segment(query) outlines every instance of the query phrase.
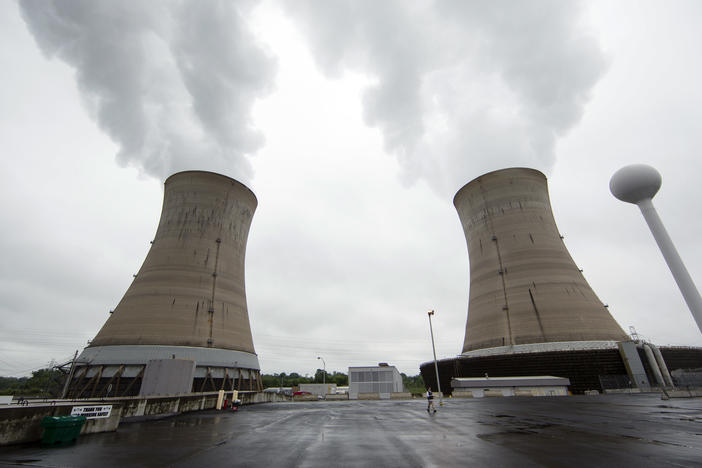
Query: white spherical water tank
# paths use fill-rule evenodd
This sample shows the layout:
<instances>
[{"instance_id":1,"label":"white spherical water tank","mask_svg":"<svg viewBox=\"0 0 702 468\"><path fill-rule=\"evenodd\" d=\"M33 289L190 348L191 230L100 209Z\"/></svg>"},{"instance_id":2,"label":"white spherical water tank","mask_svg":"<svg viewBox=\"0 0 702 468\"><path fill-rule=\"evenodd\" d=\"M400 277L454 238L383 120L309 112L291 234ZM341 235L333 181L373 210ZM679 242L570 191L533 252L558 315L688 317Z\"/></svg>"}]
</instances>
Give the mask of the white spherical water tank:
<instances>
[{"instance_id":1,"label":"white spherical water tank","mask_svg":"<svg viewBox=\"0 0 702 468\"><path fill-rule=\"evenodd\" d=\"M615 197L622 201L635 204L639 207L666 262L699 328L702 332L702 298L654 207L652 199L661 187L661 176L655 168L642 164L634 164L622 168L613 175L610 181L610 190Z\"/></svg>"},{"instance_id":2,"label":"white spherical water tank","mask_svg":"<svg viewBox=\"0 0 702 468\"><path fill-rule=\"evenodd\" d=\"M610 181L610 190L614 196L620 200L630 203L636 204L645 199L652 199L661 187L662 178L659 172L654 168L650 166L642 164L634 164L622 168L613 175Z\"/></svg>"}]
</instances>

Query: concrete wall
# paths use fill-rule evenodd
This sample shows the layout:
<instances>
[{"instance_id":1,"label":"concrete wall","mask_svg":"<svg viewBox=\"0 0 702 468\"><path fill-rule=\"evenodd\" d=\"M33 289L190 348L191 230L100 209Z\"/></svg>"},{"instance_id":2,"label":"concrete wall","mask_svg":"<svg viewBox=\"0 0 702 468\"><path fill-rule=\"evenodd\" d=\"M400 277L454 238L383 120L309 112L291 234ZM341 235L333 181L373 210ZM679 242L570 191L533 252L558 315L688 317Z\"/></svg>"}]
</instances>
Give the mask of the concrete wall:
<instances>
[{"instance_id":1,"label":"concrete wall","mask_svg":"<svg viewBox=\"0 0 702 468\"><path fill-rule=\"evenodd\" d=\"M64 403L53 405L36 405L24 406L14 405L0 409L0 446L14 444L33 442L41 439L43 431L41 420L45 417L70 415L73 406L85 406L95 402L84 401L79 403ZM88 419L81 430L81 434L115 431L120 423L122 409L120 404L113 404L110 418ZM104 401L95 404L104 405Z\"/></svg>"},{"instance_id":2,"label":"concrete wall","mask_svg":"<svg viewBox=\"0 0 702 468\"><path fill-rule=\"evenodd\" d=\"M218 392L209 392L167 396L157 396L144 398L134 397L126 397L113 399L120 402L123 408L123 419L129 420L153 417L160 417L188 412L215 409L218 397ZM238 392L238 398L243 405L274 402L290 401L290 397L273 393L255 392ZM232 392L224 392L227 400L231 403L232 397Z\"/></svg>"},{"instance_id":3,"label":"concrete wall","mask_svg":"<svg viewBox=\"0 0 702 468\"><path fill-rule=\"evenodd\" d=\"M304 391L309 392L313 394L322 396L336 393L336 384L332 383L328 384L299 384L299 391Z\"/></svg>"},{"instance_id":4,"label":"concrete wall","mask_svg":"<svg viewBox=\"0 0 702 468\"><path fill-rule=\"evenodd\" d=\"M357 400L372 400L395 399L411 399L412 397L411 393L407 392L394 392L385 394L381 393L358 393Z\"/></svg>"},{"instance_id":5,"label":"concrete wall","mask_svg":"<svg viewBox=\"0 0 702 468\"><path fill-rule=\"evenodd\" d=\"M34 403L29 406L12 405L0 407L0 446L5 445L32 442L40 440L42 435L41 420L46 416L68 416L74 406L101 405L113 405L110 418L89 419L82 428L81 434L116 431L120 423L145 419L166 417L186 412L215 409L219 392L210 393L190 394L142 398L136 397L108 398L98 402L89 400L60 401L56 403ZM290 397L270 393L256 392L239 392L238 397L244 405L271 402L291 401ZM232 392L226 392L226 398L231 401Z\"/></svg>"},{"instance_id":6,"label":"concrete wall","mask_svg":"<svg viewBox=\"0 0 702 468\"><path fill-rule=\"evenodd\" d=\"M294 395L293 397L293 401L316 401L319 399L319 395L309 394L306 394L302 395Z\"/></svg>"},{"instance_id":7,"label":"concrete wall","mask_svg":"<svg viewBox=\"0 0 702 468\"><path fill-rule=\"evenodd\" d=\"M455 398L471 398L494 397L525 396L568 396L567 388L563 386L541 386L539 387L511 387L479 388L454 388L452 395Z\"/></svg>"}]
</instances>

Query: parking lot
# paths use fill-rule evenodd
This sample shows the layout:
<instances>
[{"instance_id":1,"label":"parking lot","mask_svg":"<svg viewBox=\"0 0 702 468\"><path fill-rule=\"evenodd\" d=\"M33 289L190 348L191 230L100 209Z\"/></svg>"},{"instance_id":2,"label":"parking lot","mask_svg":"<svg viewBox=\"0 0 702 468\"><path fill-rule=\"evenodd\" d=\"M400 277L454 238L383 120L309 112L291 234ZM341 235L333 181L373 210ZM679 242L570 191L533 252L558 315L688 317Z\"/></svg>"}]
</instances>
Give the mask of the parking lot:
<instances>
[{"instance_id":1,"label":"parking lot","mask_svg":"<svg viewBox=\"0 0 702 468\"><path fill-rule=\"evenodd\" d=\"M241 407L238 412L210 411L182 415L156 421L122 424L117 432L81 436L75 446L46 448L37 444L0 448L0 466L82 467L167 466L183 467L202 466L314 467L331 466L365 467L370 466L502 466L506 467L557 466L700 466L702 462L702 399L679 399L662 401L657 394L524 398L448 399L436 414L428 415L424 400L271 403Z\"/></svg>"}]
</instances>

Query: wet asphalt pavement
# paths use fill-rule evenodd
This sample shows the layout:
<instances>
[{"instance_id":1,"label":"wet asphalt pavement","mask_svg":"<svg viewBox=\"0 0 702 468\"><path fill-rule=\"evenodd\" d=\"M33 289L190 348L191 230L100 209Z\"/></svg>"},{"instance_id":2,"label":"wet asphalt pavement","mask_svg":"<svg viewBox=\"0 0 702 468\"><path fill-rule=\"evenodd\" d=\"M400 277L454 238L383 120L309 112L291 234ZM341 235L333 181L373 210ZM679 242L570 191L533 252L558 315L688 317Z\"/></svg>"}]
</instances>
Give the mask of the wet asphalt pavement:
<instances>
[{"instance_id":1,"label":"wet asphalt pavement","mask_svg":"<svg viewBox=\"0 0 702 468\"><path fill-rule=\"evenodd\" d=\"M0 466L67 467L196 467L203 466L310 467L344 466L351 467L426 467L435 466L520 467L545 466L551 467L702 466L702 398L662 401L658 395L609 395L568 397L520 398L446 399L436 414L428 415L423 400L272 403L242 407L238 412L212 411L186 414L156 421L122 424L117 432L81 436L75 446L44 448L37 444L0 448Z\"/></svg>"}]
</instances>

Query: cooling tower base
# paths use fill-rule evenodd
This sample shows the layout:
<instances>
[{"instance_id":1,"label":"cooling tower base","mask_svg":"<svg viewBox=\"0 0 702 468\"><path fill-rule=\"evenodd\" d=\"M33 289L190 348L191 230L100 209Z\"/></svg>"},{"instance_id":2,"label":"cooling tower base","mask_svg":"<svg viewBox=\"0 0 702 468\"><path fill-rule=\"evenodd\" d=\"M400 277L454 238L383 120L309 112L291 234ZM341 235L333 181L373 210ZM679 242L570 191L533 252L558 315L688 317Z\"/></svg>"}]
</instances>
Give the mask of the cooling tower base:
<instances>
[{"instance_id":1,"label":"cooling tower base","mask_svg":"<svg viewBox=\"0 0 702 468\"><path fill-rule=\"evenodd\" d=\"M91 398L113 396L133 396L139 394L144 373L149 362L166 359L192 360L196 365L191 389L192 392L205 392L223 390L261 391L261 384L258 359L255 354L239 351L223 349L179 346L135 345L121 345L117 346L99 346L85 348L77 360L65 398Z\"/></svg>"},{"instance_id":2,"label":"cooling tower base","mask_svg":"<svg viewBox=\"0 0 702 468\"><path fill-rule=\"evenodd\" d=\"M581 394L589 390L600 391L631 388L635 386L616 342L599 342L544 343L535 345L520 345L512 347L491 348L469 352L454 358L438 360L438 366L441 389L446 395L451 393L451 379L455 377L497 377L530 376L549 375L568 378L571 382L569 389L573 394ZM702 348L680 347L659 347L660 351L670 371L676 379L676 370L702 368ZM433 360L420 365L420 370L426 385L437 388ZM646 375L652 387L657 387L654 371L650 366L644 350L639 349L638 353ZM676 381L676 385L685 385L679 381Z\"/></svg>"},{"instance_id":3,"label":"cooling tower base","mask_svg":"<svg viewBox=\"0 0 702 468\"><path fill-rule=\"evenodd\" d=\"M465 358L490 356L499 355L507 355L533 353L559 351L578 351L608 349L618 349L617 341L573 341L569 342L554 342L526 344L488 348L464 352L460 356Z\"/></svg>"}]
</instances>

